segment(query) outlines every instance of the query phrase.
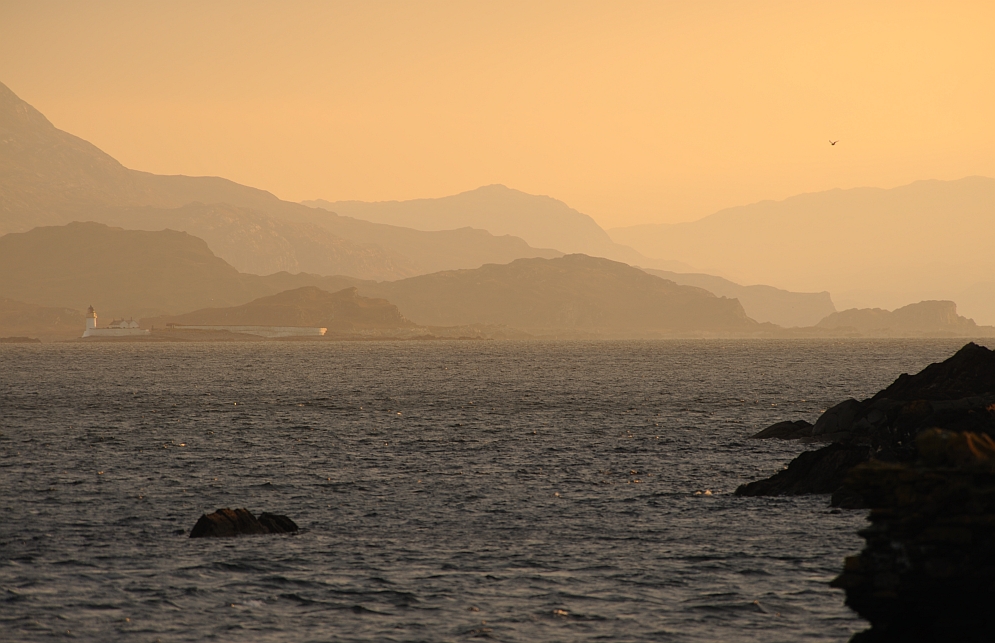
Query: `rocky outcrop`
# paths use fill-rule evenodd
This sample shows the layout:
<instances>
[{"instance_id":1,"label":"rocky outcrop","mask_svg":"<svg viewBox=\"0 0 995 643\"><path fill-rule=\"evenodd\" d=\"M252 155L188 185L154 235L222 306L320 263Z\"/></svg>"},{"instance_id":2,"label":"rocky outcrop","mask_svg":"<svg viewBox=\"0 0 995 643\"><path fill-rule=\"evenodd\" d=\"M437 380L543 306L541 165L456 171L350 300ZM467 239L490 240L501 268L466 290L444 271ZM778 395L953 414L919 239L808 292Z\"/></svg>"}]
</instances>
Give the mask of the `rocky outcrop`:
<instances>
[{"instance_id":1,"label":"rocky outcrop","mask_svg":"<svg viewBox=\"0 0 995 643\"><path fill-rule=\"evenodd\" d=\"M871 398L860 401L851 398L827 410L809 430L800 427L792 433L784 422L776 424L753 436L757 438L777 437L798 438L832 443L820 449L801 454L784 469L768 479L742 485L735 491L739 495L791 495L815 493L834 493L833 505L852 507L864 506L860 497L841 489L846 474L853 466L873 458L882 462L905 463L915 461L918 455L915 438L923 430L937 427L955 431L971 431L995 436L995 352L970 342L944 362L932 364L916 375L903 374L894 383Z\"/></svg>"},{"instance_id":2,"label":"rocky outcrop","mask_svg":"<svg viewBox=\"0 0 995 643\"><path fill-rule=\"evenodd\" d=\"M781 439L790 440L811 437L813 424L802 420L796 421L784 421L776 423L759 432L751 437L751 439Z\"/></svg>"},{"instance_id":3,"label":"rocky outcrop","mask_svg":"<svg viewBox=\"0 0 995 643\"><path fill-rule=\"evenodd\" d=\"M242 535L291 533L299 530L298 526L288 517L264 512L258 518L246 509L242 508L235 509L223 508L209 514L203 514L190 532L190 538L213 537L232 537Z\"/></svg>"},{"instance_id":4,"label":"rocky outcrop","mask_svg":"<svg viewBox=\"0 0 995 643\"><path fill-rule=\"evenodd\" d=\"M972 642L991 641L995 627L995 613L990 610L995 598L995 441L985 434L928 429L915 439L919 457L915 463L899 464L873 461L857 466L848 475L842 490L849 495L862 497L872 510L869 516L871 526L860 532L867 544L859 556L846 558L843 571L831 584L846 591L846 603L873 625L870 630L854 635L852 642Z\"/></svg>"},{"instance_id":5,"label":"rocky outcrop","mask_svg":"<svg viewBox=\"0 0 995 643\"><path fill-rule=\"evenodd\" d=\"M738 496L765 496L819 494L830 494L841 487L846 474L852 467L868 460L871 450L866 446L835 443L821 449L802 453L783 470L769 478L742 485L735 491Z\"/></svg>"}]
</instances>

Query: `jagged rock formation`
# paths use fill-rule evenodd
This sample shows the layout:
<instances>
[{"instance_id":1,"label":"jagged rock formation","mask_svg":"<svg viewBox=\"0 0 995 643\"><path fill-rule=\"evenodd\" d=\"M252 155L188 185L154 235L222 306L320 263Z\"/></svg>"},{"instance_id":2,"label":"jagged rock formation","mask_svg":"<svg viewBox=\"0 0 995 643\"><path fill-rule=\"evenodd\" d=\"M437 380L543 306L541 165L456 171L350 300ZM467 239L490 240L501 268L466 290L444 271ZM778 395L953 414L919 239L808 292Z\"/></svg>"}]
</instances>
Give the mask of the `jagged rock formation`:
<instances>
[{"instance_id":1,"label":"jagged rock formation","mask_svg":"<svg viewBox=\"0 0 995 643\"><path fill-rule=\"evenodd\" d=\"M995 631L995 615L990 608L995 600L995 442L989 435L933 429L922 432L916 440L919 460L911 465L872 461L854 468L845 479L844 492L862 497L872 509L869 519L872 525L861 532L867 543L860 555L846 558L843 571L831 584L846 591L846 604L871 623L873 628L853 636L853 643L892 642L990 642Z\"/></svg>"},{"instance_id":2,"label":"jagged rock formation","mask_svg":"<svg viewBox=\"0 0 995 643\"><path fill-rule=\"evenodd\" d=\"M936 427L959 431L971 431L995 435L995 352L970 342L944 362L932 364L916 375L903 374L894 383L871 398L861 401L847 400L826 411L810 429L800 427L790 435L833 443L821 449L801 454L784 469L770 478L741 485L735 493L746 496L833 493L833 505L853 507L864 506L864 499L840 488L847 472L854 466L871 458L889 462L912 462L917 456L915 437L923 430ZM786 430L774 425L753 437L777 437Z\"/></svg>"},{"instance_id":3,"label":"jagged rock formation","mask_svg":"<svg viewBox=\"0 0 995 643\"><path fill-rule=\"evenodd\" d=\"M298 525L286 516L263 512L258 518L246 509L242 508L234 509L225 508L218 510L211 514L203 514L190 532L189 538L204 538L233 537L241 535L253 535L290 533L299 531Z\"/></svg>"}]
</instances>

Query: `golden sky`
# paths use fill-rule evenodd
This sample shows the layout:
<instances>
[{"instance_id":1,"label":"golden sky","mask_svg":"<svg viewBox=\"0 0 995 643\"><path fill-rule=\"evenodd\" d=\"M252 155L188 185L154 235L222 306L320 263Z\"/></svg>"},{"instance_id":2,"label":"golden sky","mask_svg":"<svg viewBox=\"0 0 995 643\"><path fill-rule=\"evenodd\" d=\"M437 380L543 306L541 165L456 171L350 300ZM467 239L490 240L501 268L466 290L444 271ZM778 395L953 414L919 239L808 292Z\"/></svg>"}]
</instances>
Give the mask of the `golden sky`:
<instances>
[{"instance_id":1,"label":"golden sky","mask_svg":"<svg viewBox=\"0 0 995 643\"><path fill-rule=\"evenodd\" d=\"M89 140L130 167L160 173L223 176L295 200L315 198L376 200L442 196L493 183L562 199L607 226L697 219L723 207L837 187L900 185L919 179L995 174L995 2L833 1L749 2L502 2L0 2L0 80L48 116L56 126Z\"/></svg>"}]
</instances>

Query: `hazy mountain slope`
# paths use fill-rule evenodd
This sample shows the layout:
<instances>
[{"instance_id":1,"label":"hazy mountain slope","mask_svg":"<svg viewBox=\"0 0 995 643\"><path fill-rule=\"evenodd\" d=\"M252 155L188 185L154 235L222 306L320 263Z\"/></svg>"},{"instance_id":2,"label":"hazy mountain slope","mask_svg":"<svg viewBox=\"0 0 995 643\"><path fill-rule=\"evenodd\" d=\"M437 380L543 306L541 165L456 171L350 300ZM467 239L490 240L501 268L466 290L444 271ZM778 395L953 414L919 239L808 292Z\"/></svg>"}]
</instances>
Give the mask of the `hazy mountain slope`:
<instances>
[{"instance_id":1,"label":"hazy mountain slope","mask_svg":"<svg viewBox=\"0 0 995 643\"><path fill-rule=\"evenodd\" d=\"M985 282L991 282L995 271L995 255L990 248L995 229L995 178L972 177L954 181L921 181L893 189L860 188L799 195L779 202L768 201L721 211L698 221L673 225L648 225L611 229L612 239L632 245L645 254L668 257L694 264L704 271L725 273L744 283L763 283L800 291L830 290L838 306L896 306L925 299L960 299L961 294ZM995 323L995 299L977 298L961 302L964 313L984 323Z\"/></svg>"},{"instance_id":2,"label":"hazy mountain slope","mask_svg":"<svg viewBox=\"0 0 995 643\"><path fill-rule=\"evenodd\" d=\"M853 329L861 333L898 334L912 333L969 335L980 331L974 320L958 315L955 301L923 301L891 311L880 309L849 309L831 314L817 324L818 329Z\"/></svg>"},{"instance_id":3,"label":"hazy mountain slope","mask_svg":"<svg viewBox=\"0 0 995 643\"><path fill-rule=\"evenodd\" d=\"M532 249L520 239L493 236L478 230L460 230L443 233L411 230L340 217L299 204L282 201L270 193L215 177L162 176L131 170L86 141L57 129L41 114L0 83L0 234L26 231L38 226L89 220L135 229L157 230L167 226L205 239L214 252L240 269L263 274L279 270L352 275L362 278L392 279L444 269L475 267L487 262L506 262L520 257L557 256L553 251Z\"/></svg>"},{"instance_id":4,"label":"hazy mountain slope","mask_svg":"<svg viewBox=\"0 0 995 643\"><path fill-rule=\"evenodd\" d=\"M82 334L85 323L84 313L78 310L58 307L46 307L5 298L0 298L0 337L24 336L45 339L77 337Z\"/></svg>"},{"instance_id":5,"label":"hazy mountain slope","mask_svg":"<svg viewBox=\"0 0 995 643\"><path fill-rule=\"evenodd\" d=\"M256 299L248 303L234 307L202 309L178 316L164 317L148 320L150 324L160 326L170 323L197 325L255 325L324 327L331 331L352 331L356 330L409 328L416 326L401 315L396 306L383 299L373 299L360 296L354 287L331 293L313 286L306 286Z\"/></svg>"},{"instance_id":6,"label":"hazy mountain slope","mask_svg":"<svg viewBox=\"0 0 995 643\"><path fill-rule=\"evenodd\" d=\"M358 219L424 230L445 230L467 227L483 229L495 235L511 235L519 237L534 248L554 248L565 253L580 253L608 258L637 265L679 269L691 267L677 263L650 259L629 248L618 244L590 217L551 197L532 195L500 185L490 185L447 197L401 201L370 202L313 200L303 202L308 205Z\"/></svg>"},{"instance_id":7,"label":"hazy mountain slope","mask_svg":"<svg viewBox=\"0 0 995 643\"><path fill-rule=\"evenodd\" d=\"M125 228L155 231L164 229L181 230L204 240L213 252L240 271L249 273L266 274L282 271L327 274L344 273L367 279L393 279L423 273L408 257L375 244L357 243L334 234L318 223L286 217L275 217L252 209L222 204L191 203L179 208L167 209L149 207L104 209L99 215L102 222Z\"/></svg>"},{"instance_id":8,"label":"hazy mountain slope","mask_svg":"<svg viewBox=\"0 0 995 643\"><path fill-rule=\"evenodd\" d=\"M166 314L175 315L210 306L219 307L240 305L259 297L303 286L316 285L331 292L366 282L348 277L324 277L307 273L293 274L285 272L264 276L241 273L222 259L214 255L203 241L186 233L169 230L147 231L126 230L92 222L77 223L62 226L40 227L25 233L13 233L0 237L0 295L36 305L67 307L84 311L89 304L95 305L101 318L111 316L148 317Z\"/></svg>"},{"instance_id":9,"label":"hazy mountain slope","mask_svg":"<svg viewBox=\"0 0 995 643\"><path fill-rule=\"evenodd\" d=\"M258 208L280 202L273 194L216 177L161 176L130 170L89 142L56 128L39 112L0 82L0 214L54 216L65 210L75 210L86 205L148 205L160 207L176 207L193 201L229 203L233 205ZM33 227L43 222L33 218L25 223Z\"/></svg>"},{"instance_id":10,"label":"hazy mountain slope","mask_svg":"<svg viewBox=\"0 0 995 643\"><path fill-rule=\"evenodd\" d=\"M94 223L74 223L65 226L37 228L27 233L14 233L0 237L0 296L46 306L60 306L83 310L92 303L102 316L145 316L220 304L241 303L252 298L238 271L213 254L204 242L186 233L173 231L149 232L117 229Z\"/></svg>"},{"instance_id":11,"label":"hazy mountain slope","mask_svg":"<svg viewBox=\"0 0 995 643\"><path fill-rule=\"evenodd\" d=\"M564 254L552 249L532 247L519 237L509 235L497 236L483 229L467 227L429 232L404 227L375 223L319 210L318 221L339 236L353 240L361 244L375 244L389 251L406 257L419 274L462 268L475 268L488 263L507 263L519 258L555 258Z\"/></svg>"},{"instance_id":12,"label":"hazy mountain slope","mask_svg":"<svg viewBox=\"0 0 995 643\"><path fill-rule=\"evenodd\" d=\"M829 292L811 293L792 292L763 285L743 286L723 278L710 275L691 273L679 273L661 270L645 269L649 273L673 281L678 284L702 288L718 296L738 299L749 317L759 322L769 322L784 327L799 327L812 326L836 310Z\"/></svg>"},{"instance_id":13,"label":"hazy mountain slope","mask_svg":"<svg viewBox=\"0 0 995 643\"><path fill-rule=\"evenodd\" d=\"M616 337L649 337L694 332L751 332L759 329L759 325L747 317L738 301L717 297L701 289L678 285L618 262L577 254L554 259L520 259L506 265L487 265L474 270L449 271L392 282L358 285L361 294L383 297L395 303L406 317L421 325L450 326L474 323L501 324L540 334Z\"/></svg>"}]
</instances>

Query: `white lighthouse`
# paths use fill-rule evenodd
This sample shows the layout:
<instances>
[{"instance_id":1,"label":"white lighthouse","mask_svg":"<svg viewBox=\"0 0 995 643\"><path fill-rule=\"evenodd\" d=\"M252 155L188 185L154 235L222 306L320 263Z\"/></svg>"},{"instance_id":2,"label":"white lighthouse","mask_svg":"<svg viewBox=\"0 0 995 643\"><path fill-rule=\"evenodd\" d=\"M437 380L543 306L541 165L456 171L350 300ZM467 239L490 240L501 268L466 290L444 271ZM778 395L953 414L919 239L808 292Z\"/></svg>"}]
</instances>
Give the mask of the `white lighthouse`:
<instances>
[{"instance_id":1,"label":"white lighthouse","mask_svg":"<svg viewBox=\"0 0 995 643\"><path fill-rule=\"evenodd\" d=\"M96 337L122 337L145 336L150 335L150 330L139 328L138 322L131 320L116 320L104 328L97 328L96 322L97 316L94 309L91 304L87 310L86 319L86 328L82 336L83 338Z\"/></svg>"}]
</instances>

